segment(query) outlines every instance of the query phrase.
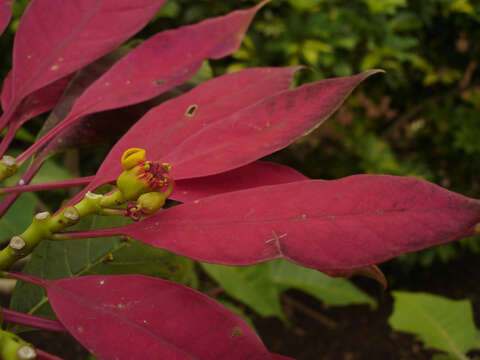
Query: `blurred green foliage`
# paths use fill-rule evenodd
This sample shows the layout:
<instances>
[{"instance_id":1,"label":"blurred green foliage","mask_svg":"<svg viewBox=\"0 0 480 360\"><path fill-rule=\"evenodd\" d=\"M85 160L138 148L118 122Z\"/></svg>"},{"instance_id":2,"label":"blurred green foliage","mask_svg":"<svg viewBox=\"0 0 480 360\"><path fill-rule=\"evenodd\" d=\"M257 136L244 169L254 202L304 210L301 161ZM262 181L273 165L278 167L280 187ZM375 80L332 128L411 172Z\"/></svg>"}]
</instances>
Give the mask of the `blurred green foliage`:
<instances>
[{"instance_id":1,"label":"blurred green foliage","mask_svg":"<svg viewBox=\"0 0 480 360\"><path fill-rule=\"evenodd\" d=\"M303 71L297 83L337 76L347 76L371 68L383 68L387 73L369 80L354 93L348 103L324 126L285 150L271 156L271 159L293 166L310 177L330 179L358 173L380 173L421 177L471 197L480 197L480 69L480 5L476 0L273 0L264 7L254 20L242 47L230 58L211 62L215 75L255 66L280 66L304 64L313 71ZM254 0L170 0L152 23L136 37L144 38L158 31L196 22L255 4ZM465 251L480 251L480 241L478 237L402 257L401 262L405 265L421 264L428 266L436 260L447 261ZM18 26L18 19L29 0L17 0L14 4L13 20L0 45L4 50ZM10 59L3 57L0 67L2 77L8 72Z\"/></svg>"}]
</instances>

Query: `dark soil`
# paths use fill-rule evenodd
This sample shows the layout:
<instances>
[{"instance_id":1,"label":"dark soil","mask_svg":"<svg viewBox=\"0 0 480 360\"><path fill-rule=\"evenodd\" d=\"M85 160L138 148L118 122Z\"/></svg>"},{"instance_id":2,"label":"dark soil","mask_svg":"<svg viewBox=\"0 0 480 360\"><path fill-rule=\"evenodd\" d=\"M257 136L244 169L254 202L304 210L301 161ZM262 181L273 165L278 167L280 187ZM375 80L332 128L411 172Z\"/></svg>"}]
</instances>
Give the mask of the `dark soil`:
<instances>
[{"instance_id":1,"label":"dark soil","mask_svg":"<svg viewBox=\"0 0 480 360\"><path fill-rule=\"evenodd\" d=\"M411 335L394 332L388 325L388 318L392 311L392 299L388 291L384 292L379 285L368 279L353 279L356 284L376 298L379 306L374 310L366 306L326 307L319 301L301 292L291 291L284 294L283 301L289 323L287 327L279 320L271 318L255 318L254 323L264 342L271 351L300 360L407 360L416 359L423 360L430 359L435 352L431 350L425 350L420 342L416 341ZM480 275L477 256L469 255L460 261L452 262L446 265L438 264L427 269L417 269L404 277L390 279L390 290L401 290L429 292L455 299L469 299L473 304L476 324L480 326ZM61 334L33 332L22 336L40 348L62 357L67 360L86 360L88 356L86 351L68 335ZM393 270L394 265L387 264L382 267L387 276ZM480 358L480 352L468 354L473 358Z\"/></svg>"}]
</instances>

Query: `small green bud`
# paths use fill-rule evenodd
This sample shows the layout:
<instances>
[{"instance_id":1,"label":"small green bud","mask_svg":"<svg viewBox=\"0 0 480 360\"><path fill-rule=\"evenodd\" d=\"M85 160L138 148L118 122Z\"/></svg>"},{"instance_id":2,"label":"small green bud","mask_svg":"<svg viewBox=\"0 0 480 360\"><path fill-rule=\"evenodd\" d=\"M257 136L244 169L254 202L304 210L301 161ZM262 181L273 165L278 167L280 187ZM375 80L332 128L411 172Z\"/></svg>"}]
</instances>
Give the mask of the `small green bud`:
<instances>
[{"instance_id":1,"label":"small green bud","mask_svg":"<svg viewBox=\"0 0 480 360\"><path fill-rule=\"evenodd\" d=\"M143 194L139 197L137 201L137 205L138 209L142 211L144 214L148 215L153 213L162 208L166 201L168 195L165 193L153 192Z\"/></svg>"}]
</instances>

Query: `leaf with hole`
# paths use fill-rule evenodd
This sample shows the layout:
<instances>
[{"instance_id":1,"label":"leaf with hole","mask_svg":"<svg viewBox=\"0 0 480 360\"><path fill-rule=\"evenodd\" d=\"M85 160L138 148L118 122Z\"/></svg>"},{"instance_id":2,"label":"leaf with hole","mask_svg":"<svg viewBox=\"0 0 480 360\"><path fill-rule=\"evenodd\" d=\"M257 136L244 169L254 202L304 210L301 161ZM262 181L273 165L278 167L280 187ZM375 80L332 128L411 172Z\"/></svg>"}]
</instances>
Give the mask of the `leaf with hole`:
<instances>
[{"instance_id":1,"label":"leaf with hole","mask_svg":"<svg viewBox=\"0 0 480 360\"><path fill-rule=\"evenodd\" d=\"M205 59L217 59L230 54L238 48L253 17L263 5L262 3L250 9L237 11L224 16L208 19L200 23L162 32L148 39L112 66L110 70L96 80L78 99L73 106L70 112L60 124L49 132L28 151L30 155L65 129L70 127L82 117L93 113L134 104L153 98L170 89L183 83L197 72Z\"/></svg>"},{"instance_id":2,"label":"leaf with hole","mask_svg":"<svg viewBox=\"0 0 480 360\"><path fill-rule=\"evenodd\" d=\"M285 68L254 68L222 76L203 83L187 93L179 97L166 102L152 109L129 130L114 146L100 167L93 182L84 191L95 189L101 185L115 180L123 170L119 160L126 149L133 147L143 147L147 152L147 156L151 159L160 159L173 150L181 143L214 122L219 121L242 108L255 104L258 100L267 97L271 94L289 88L294 74L299 67L287 67ZM197 106L193 116L184 115L193 103Z\"/></svg>"}]
</instances>

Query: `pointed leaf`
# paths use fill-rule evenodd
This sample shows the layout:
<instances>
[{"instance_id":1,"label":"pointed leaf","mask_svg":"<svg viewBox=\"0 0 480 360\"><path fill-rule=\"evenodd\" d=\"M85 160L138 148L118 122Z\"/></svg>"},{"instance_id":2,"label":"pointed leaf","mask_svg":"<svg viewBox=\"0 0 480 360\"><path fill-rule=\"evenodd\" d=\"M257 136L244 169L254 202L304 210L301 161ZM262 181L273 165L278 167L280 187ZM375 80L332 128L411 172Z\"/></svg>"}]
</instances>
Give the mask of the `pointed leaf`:
<instances>
[{"instance_id":1,"label":"pointed leaf","mask_svg":"<svg viewBox=\"0 0 480 360\"><path fill-rule=\"evenodd\" d=\"M195 25L185 26L175 30L165 31L152 37L140 45L117 63L106 73L91 85L75 103L70 113L62 123L48 134L37 144L37 148L83 116L101 111L130 105L150 99L184 82L199 70L204 59L217 59L232 53L238 48L249 25L254 15L264 5L262 3L248 10L235 11L225 16L209 19Z\"/></svg>"},{"instance_id":2,"label":"pointed leaf","mask_svg":"<svg viewBox=\"0 0 480 360\"><path fill-rule=\"evenodd\" d=\"M306 268L281 260L277 260L270 263L271 280L278 286L287 289L294 288L305 292L324 302L325 304L333 306L343 306L355 304L369 304L376 307L376 301L371 297L355 286L351 282L346 279L330 277L320 272Z\"/></svg>"},{"instance_id":3,"label":"pointed leaf","mask_svg":"<svg viewBox=\"0 0 480 360\"><path fill-rule=\"evenodd\" d=\"M25 96L75 71L112 50L142 28L155 14L166 0L137 0L132 5L132 0L79 0L74 2L61 0L36 0L31 2L25 11L16 34L13 53L12 82L12 99L4 121L7 121L13 111Z\"/></svg>"},{"instance_id":4,"label":"pointed leaf","mask_svg":"<svg viewBox=\"0 0 480 360\"><path fill-rule=\"evenodd\" d=\"M269 358L269 353L255 333L244 320L206 296L179 284L165 280L138 275L92 276L51 281L31 277L31 275L17 274L16 278L31 279L36 283L45 287L50 301L55 312L62 323L79 342L101 359L131 360L136 359L204 359L261 360Z\"/></svg>"},{"instance_id":5,"label":"pointed leaf","mask_svg":"<svg viewBox=\"0 0 480 360\"><path fill-rule=\"evenodd\" d=\"M177 181L175 185L175 190L171 197L172 199L183 202L193 201L201 198L260 186L280 184L303 180L307 180L307 177L290 167L271 162L263 161L257 161L255 162L227 172L215 175L193 179L188 179Z\"/></svg>"},{"instance_id":6,"label":"pointed leaf","mask_svg":"<svg viewBox=\"0 0 480 360\"><path fill-rule=\"evenodd\" d=\"M336 111L352 91L365 79L378 71L372 70L355 76L342 78L327 79L316 83L308 84L292 90L287 90L273 95L220 121L214 123L190 137L176 147L172 152L161 158L172 165L172 176L176 179L182 179L210 175L236 168L279 150L287 146L300 137L305 135L319 126Z\"/></svg>"},{"instance_id":7,"label":"pointed leaf","mask_svg":"<svg viewBox=\"0 0 480 360\"><path fill-rule=\"evenodd\" d=\"M413 333L417 335L427 348L431 348L444 351L455 356L459 359L468 359L464 354L475 347L475 338L477 330L474 325L472 307L470 301L466 300L457 301L425 293L410 293L397 291L392 293L395 300L393 313L389 319L389 323L395 330Z\"/></svg>"},{"instance_id":8,"label":"pointed leaf","mask_svg":"<svg viewBox=\"0 0 480 360\"><path fill-rule=\"evenodd\" d=\"M0 3L0 35L3 33L9 22L12 14L12 9L11 7L14 0L1 0Z\"/></svg>"},{"instance_id":9,"label":"pointed leaf","mask_svg":"<svg viewBox=\"0 0 480 360\"><path fill-rule=\"evenodd\" d=\"M322 271L355 269L382 262L404 253L418 250L454 240L472 234L476 223L480 223L480 201L462 196L420 179L380 175L358 175L332 181L319 181L312 180L261 187L214 196L177 206L152 215L141 222L120 228L99 230L90 235L124 234L154 246L160 247L201 261L229 265L247 265L282 257L295 263Z\"/></svg>"},{"instance_id":10,"label":"pointed leaf","mask_svg":"<svg viewBox=\"0 0 480 360\"><path fill-rule=\"evenodd\" d=\"M105 159L97 173L96 178L86 190L91 190L105 183L115 180L122 171L120 159L126 149L140 146L146 150L150 159L160 159L167 153L172 151L179 144L208 125L256 102L261 99L279 91L289 88L294 74L298 67L289 67L287 68L253 68L222 76L203 83L187 93L153 108L128 131L116 144ZM188 115L187 110L194 111Z\"/></svg>"}]
</instances>

